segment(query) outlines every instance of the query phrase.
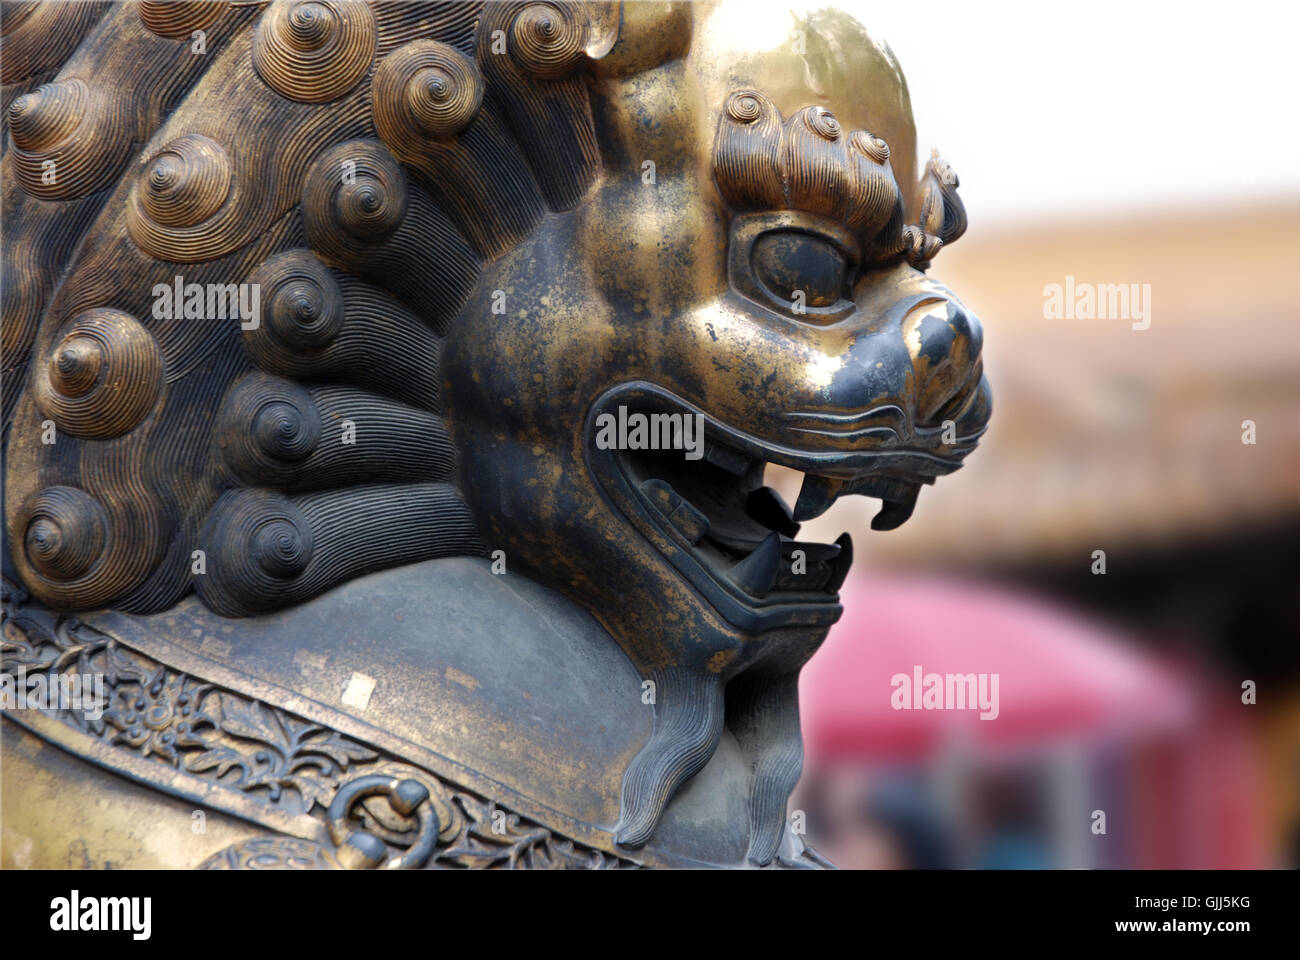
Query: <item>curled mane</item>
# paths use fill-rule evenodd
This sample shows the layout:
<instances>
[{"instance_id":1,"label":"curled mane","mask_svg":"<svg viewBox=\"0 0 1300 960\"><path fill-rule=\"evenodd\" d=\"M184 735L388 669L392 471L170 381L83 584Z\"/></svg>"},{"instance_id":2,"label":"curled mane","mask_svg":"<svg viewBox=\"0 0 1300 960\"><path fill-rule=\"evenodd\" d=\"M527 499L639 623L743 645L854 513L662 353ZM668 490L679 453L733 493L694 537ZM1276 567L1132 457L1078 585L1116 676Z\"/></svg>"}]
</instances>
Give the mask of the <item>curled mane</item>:
<instances>
[{"instance_id":1,"label":"curled mane","mask_svg":"<svg viewBox=\"0 0 1300 960\"><path fill-rule=\"evenodd\" d=\"M491 263L526 239L549 213L579 205L600 171L587 74L588 50L600 42L603 14L581 3L277 3L267 4L58 4L5 12L5 123L4 374L6 564L43 603L62 609L113 607L142 614L169 609L192 589L219 614L247 615L302 601L371 570L447 555L483 553L483 543L456 483L456 454L443 415L438 363L449 327ZM255 292L256 317L236 311L234 291ZM52 39L38 48L35 29Z\"/></svg>"}]
</instances>

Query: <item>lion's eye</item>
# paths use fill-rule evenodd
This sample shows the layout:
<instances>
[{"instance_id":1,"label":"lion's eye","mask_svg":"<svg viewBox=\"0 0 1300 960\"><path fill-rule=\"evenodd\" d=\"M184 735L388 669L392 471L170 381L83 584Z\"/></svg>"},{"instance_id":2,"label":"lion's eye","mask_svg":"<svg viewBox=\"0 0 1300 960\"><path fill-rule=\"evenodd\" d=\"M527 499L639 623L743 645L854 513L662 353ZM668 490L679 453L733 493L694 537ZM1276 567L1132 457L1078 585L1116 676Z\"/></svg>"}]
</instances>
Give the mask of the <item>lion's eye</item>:
<instances>
[{"instance_id":1,"label":"lion's eye","mask_svg":"<svg viewBox=\"0 0 1300 960\"><path fill-rule=\"evenodd\" d=\"M775 297L791 303L798 303L797 291L803 291L803 303L809 307L829 307L844 299L848 260L837 246L825 239L800 231L785 230L765 233L753 245L752 262L755 275L762 285Z\"/></svg>"}]
</instances>

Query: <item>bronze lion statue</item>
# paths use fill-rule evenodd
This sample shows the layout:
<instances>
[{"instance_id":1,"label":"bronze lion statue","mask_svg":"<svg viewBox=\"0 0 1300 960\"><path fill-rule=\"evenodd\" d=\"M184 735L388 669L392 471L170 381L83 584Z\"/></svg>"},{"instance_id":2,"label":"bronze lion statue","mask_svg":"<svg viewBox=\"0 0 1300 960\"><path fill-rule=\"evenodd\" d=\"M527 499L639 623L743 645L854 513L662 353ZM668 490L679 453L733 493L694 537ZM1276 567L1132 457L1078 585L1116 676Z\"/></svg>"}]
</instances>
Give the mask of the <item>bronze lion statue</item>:
<instances>
[{"instance_id":1,"label":"bronze lion statue","mask_svg":"<svg viewBox=\"0 0 1300 960\"><path fill-rule=\"evenodd\" d=\"M909 519L922 486L960 467L991 416L979 320L926 269L967 226L954 173L936 154L918 175L908 89L892 53L846 13L734 3L142 2L5 4L3 26L5 673L5 866L824 866L787 821L786 802L802 770L797 675L836 619L853 543L799 541L799 525L850 493L881 500L873 526L886 531ZM806 475L793 507L763 483L768 463Z\"/></svg>"}]
</instances>

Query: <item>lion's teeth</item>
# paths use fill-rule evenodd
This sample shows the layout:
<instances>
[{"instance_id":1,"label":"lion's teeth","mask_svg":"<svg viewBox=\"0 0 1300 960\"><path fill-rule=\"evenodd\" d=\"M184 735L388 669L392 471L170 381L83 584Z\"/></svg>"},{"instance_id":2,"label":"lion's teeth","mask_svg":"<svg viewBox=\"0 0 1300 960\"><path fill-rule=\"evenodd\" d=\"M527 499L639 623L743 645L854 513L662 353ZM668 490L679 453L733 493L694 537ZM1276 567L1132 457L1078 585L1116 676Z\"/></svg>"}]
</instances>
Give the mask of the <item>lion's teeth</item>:
<instances>
[{"instance_id":1,"label":"lion's teeth","mask_svg":"<svg viewBox=\"0 0 1300 960\"><path fill-rule=\"evenodd\" d=\"M680 504L667 519L693 546L709 531L709 522L706 516L687 500L683 499Z\"/></svg>"},{"instance_id":2,"label":"lion's teeth","mask_svg":"<svg viewBox=\"0 0 1300 960\"><path fill-rule=\"evenodd\" d=\"M820 516L832 505L844 488L845 481L814 474L806 474L793 513L793 519L800 522Z\"/></svg>"},{"instance_id":3,"label":"lion's teeth","mask_svg":"<svg viewBox=\"0 0 1300 960\"><path fill-rule=\"evenodd\" d=\"M734 583L751 596L763 597L771 590L779 571L781 560L781 539L778 533L772 532L746 557L729 569L728 575Z\"/></svg>"},{"instance_id":4,"label":"lion's teeth","mask_svg":"<svg viewBox=\"0 0 1300 960\"><path fill-rule=\"evenodd\" d=\"M706 516L693 505L678 494L669 483L661 479L651 477L640 484L641 492L660 514L694 546L709 529L709 523Z\"/></svg>"},{"instance_id":5,"label":"lion's teeth","mask_svg":"<svg viewBox=\"0 0 1300 960\"><path fill-rule=\"evenodd\" d=\"M655 506L664 517L669 517L682 501L680 497L669 483L661 479L652 478L644 481L640 484L640 490L649 502Z\"/></svg>"},{"instance_id":6,"label":"lion's teeth","mask_svg":"<svg viewBox=\"0 0 1300 960\"><path fill-rule=\"evenodd\" d=\"M845 531L835 542L840 549L838 554L831 562L831 576L827 585L827 592L838 592L849 572L853 559L853 548L852 539L849 533Z\"/></svg>"},{"instance_id":7,"label":"lion's teeth","mask_svg":"<svg viewBox=\"0 0 1300 960\"><path fill-rule=\"evenodd\" d=\"M895 529L909 519L915 506L920 486L916 483L912 483L883 501L881 509L871 521L872 530L883 531Z\"/></svg>"},{"instance_id":8,"label":"lion's teeth","mask_svg":"<svg viewBox=\"0 0 1300 960\"><path fill-rule=\"evenodd\" d=\"M817 542L782 539L782 555L784 559L791 559L795 550L803 551L803 560L807 562L817 562L834 560L839 554L841 549L838 545Z\"/></svg>"},{"instance_id":9,"label":"lion's teeth","mask_svg":"<svg viewBox=\"0 0 1300 960\"><path fill-rule=\"evenodd\" d=\"M704 456L709 462L735 475L744 476L750 469L751 461L741 454L728 448L712 442L706 442Z\"/></svg>"},{"instance_id":10,"label":"lion's teeth","mask_svg":"<svg viewBox=\"0 0 1300 960\"><path fill-rule=\"evenodd\" d=\"M795 521L790 507L773 488L765 486L750 492L746 502L746 514L769 529L790 537L796 536L801 526Z\"/></svg>"}]
</instances>

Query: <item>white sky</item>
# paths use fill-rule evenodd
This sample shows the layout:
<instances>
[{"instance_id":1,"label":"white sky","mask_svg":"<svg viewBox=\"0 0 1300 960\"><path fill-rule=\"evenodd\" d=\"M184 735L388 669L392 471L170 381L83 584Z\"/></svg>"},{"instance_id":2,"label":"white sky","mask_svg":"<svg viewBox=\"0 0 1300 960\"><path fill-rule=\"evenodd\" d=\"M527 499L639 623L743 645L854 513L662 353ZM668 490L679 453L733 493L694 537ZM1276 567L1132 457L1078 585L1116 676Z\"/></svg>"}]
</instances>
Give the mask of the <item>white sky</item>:
<instances>
[{"instance_id":1,"label":"white sky","mask_svg":"<svg viewBox=\"0 0 1300 960\"><path fill-rule=\"evenodd\" d=\"M1266 198L1300 200L1300 0L1237 0L1227 3L1098 0L1094 2L993 2L828 0L849 10L893 48L907 76L917 125L919 159L935 145L959 174L967 211L985 223L1058 214L1102 214L1114 209L1167 208Z\"/></svg>"}]
</instances>

